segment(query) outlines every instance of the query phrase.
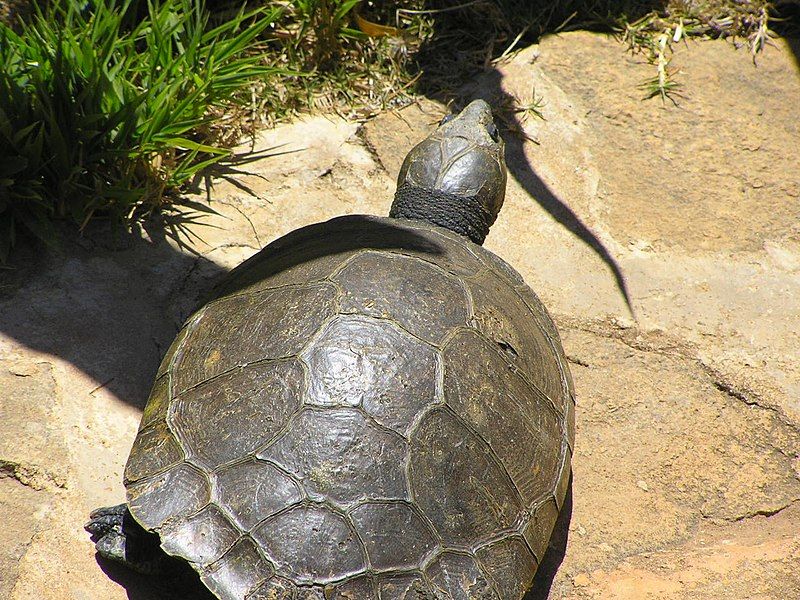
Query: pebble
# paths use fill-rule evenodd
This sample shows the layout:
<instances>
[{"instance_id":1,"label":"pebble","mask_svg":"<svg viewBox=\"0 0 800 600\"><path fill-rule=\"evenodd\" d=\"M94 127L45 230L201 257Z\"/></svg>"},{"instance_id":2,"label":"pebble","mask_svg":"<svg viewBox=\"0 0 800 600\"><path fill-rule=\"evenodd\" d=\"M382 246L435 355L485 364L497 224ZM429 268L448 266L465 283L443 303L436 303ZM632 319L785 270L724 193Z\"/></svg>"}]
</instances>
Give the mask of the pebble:
<instances>
[{"instance_id":1,"label":"pebble","mask_svg":"<svg viewBox=\"0 0 800 600\"><path fill-rule=\"evenodd\" d=\"M591 580L588 574L583 573L576 575L573 579L573 584L577 587L583 587L587 586L591 584Z\"/></svg>"}]
</instances>

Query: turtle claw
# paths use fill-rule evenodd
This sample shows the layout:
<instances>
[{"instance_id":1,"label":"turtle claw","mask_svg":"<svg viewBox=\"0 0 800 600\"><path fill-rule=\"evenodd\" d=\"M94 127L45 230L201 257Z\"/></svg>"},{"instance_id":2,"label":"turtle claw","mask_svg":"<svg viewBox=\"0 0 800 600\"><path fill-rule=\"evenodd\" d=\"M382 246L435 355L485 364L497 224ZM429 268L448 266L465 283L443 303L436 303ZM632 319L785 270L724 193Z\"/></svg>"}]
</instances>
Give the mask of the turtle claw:
<instances>
[{"instance_id":1,"label":"turtle claw","mask_svg":"<svg viewBox=\"0 0 800 600\"><path fill-rule=\"evenodd\" d=\"M90 520L84 525L84 529L94 537L101 537L113 530L117 531L121 533L124 519L127 512L127 508L125 504L121 504L115 506L98 508L92 511L89 516Z\"/></svg>"},{"instance_id":2,"label":"turtle claw","mask_svg":"<svg viewBox=\"0 0 800 600\"><path fill-rule=\"evenodd\" d=\"M125 503L117 506L99 508L90 513L90 520L84 526L85 530L91 534L98 554L105 559L121 563L132 570L148 574L161 571L168 558L160 548L158 536L145 530L134 521Z\"/></svg>"},{"instance_id":3,"label":"turtle claw","mask_svg":"<svg viewBox=\"0 0 800 600\"><path fill-rule=\"evenodd\" d=\"M126 537L121 533L112 531L107 533L98 539L95 545L97 552L105 558L128 565L126 549ZM139 570L134 567L135 570Z\"/></svg>"}]
</instances>

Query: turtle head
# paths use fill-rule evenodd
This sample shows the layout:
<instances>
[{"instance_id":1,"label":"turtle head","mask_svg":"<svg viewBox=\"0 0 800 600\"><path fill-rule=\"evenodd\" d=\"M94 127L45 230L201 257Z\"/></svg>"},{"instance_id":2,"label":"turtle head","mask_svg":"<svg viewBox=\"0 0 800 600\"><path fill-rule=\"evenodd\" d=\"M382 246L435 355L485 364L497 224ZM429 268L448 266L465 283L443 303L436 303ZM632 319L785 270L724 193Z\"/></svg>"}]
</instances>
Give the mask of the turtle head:
<instances>
[{"instance_id":1,"label":"turtle head","mask_svg":"<svg viewBox=\"0 0 800 600\"><path fill-rule=\"evenodd\" d=\"M450 229L468 237L478 244L482 243L503 204L507 177L504 156L504 145L494 121L489 105L484 100L474 100L458 114L445 117L434 132L412 149L406 157L398 177L398 187L390 213L391 217L418 219Z\"/></svg>"}]
</instances>

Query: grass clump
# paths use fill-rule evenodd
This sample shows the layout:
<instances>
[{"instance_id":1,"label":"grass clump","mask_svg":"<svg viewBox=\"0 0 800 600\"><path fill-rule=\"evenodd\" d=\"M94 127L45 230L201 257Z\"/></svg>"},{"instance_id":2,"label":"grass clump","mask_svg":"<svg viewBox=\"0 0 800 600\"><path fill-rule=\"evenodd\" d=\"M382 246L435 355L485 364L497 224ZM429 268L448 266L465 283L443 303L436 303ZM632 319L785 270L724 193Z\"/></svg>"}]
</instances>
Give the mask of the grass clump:
<instances>
[{"instance_id":1,"label":"grass clump","mask_svg":"<svg viewBox=\"0 0 800 600\"><path fill-rule=\"evenodd\" d=\"M645 0L489 0L402 0L398 2L367 2L364 10L374 20L395 25L402 30L410 57L409 70L419 78L417 91L441 99L451 99L468 78L489 68L515 51L536 42L545 34L576 29L610 29L619 15L633 15L636 19L652 11L655 3Z\"/></svg>"},{"instance_id":2,"label":"grass clump","mask_svg":"<svg viewBox=\"0 0 800 600\"><path fill-rule=\"evenodd\" d=\"M54 0L44 11L40 11L17 32L0 22L0 191L0 260L4 260L21 229L48 243L54 243L53 219L64 219L81 228L94 216L101 215L117 223L130 224L177 199L177 192L204 168L230 154L216 144L225 138L225 121L214 119L250 101L250 90L256 79L273 74L277 68L264 66L250 50L257 37L280 17L280 7L241 13L215 27L208 26L207 12L194 0L164 0L158 4L148 4L143 18L131 0L99 0L91 6L80 0Z\"/></svg>"},{"instance_id":3,"label":"grass clump","mask_svg":"<svg viewBox=\"0 0 800 600\"><path fill-rule=\"evenodd\" d=\"M736 44L745 44L755 57L768 42L771 35L769 24L776 7L768 0L560 0L556 2L548 0L403 0L399 2L367 2L368 10L379 20L397 25L407 36L412 55L411 70L417 69L420 92L440 98L450 98L465 80L521 48L538 41L542 35L580 29L617 33L631 51L642 54L656 69L656 75L644 84L648 97L674 98L679 95L679 86L669 62L678 44L692 37L729 38Z\"/></svg>"},{"instance_id":4,"label":"grass clump","mask_svg":"<svg viewBox=\"0 0 800 600\"><path fill-rule=\"evenodd\" d=\"M668 99L675 101L680 85L675 79L676 72L669 66L677 44L691 37L729 38L738 46L744 45L748 48L755 62L757 55L769 41L772 34L769 28L770 13L772 9L771 3L765 0L669 0L663 9L653 11L634 21L618 20L617 30L632 52L644 54L649 62L656 66L656 75L641 85L647 94L645 98L660 97L664 102Z\"/></svg>"},{"instance_id":5,"label":"grass clump","mask_svg":"<svg viewBox=\"0 0 800 600\"><path fill-rule=\"evenodd\" d=\"M283 10L273 29L274 34L264 48L264 57L269 62L304 74L302 78L273 80L259 96L262 109L260 113L267 125L306 110L321 110L338 112L349 118L363 120L383 110L410 102L413 76L408 73L409 59L406 34L389 26L377 35L361 15L370 12L371 3L360 0L265 0L268 6L281 6ZM384 2L388 6L397 2Z\"/></svg>"}]
</instances>

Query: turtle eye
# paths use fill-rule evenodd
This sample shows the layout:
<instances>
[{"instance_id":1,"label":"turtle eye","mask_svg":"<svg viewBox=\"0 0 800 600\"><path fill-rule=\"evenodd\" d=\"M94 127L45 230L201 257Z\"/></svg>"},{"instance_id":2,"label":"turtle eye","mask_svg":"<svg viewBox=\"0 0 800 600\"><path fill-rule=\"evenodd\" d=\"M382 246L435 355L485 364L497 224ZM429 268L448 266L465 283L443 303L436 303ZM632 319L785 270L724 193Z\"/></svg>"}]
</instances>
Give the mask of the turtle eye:
<instances>
[{"instance_id":1,"label":"turtle eye","mask_svg":"<svg viewBox=\"0 0 800 600\"><path fill-rule=\"evenodd\" d=\"M487 125L487 131L493 140L495 142L499 142L499 133L496 123L492 122Z\"/></svg>"},{"instance_id":2,"label":"turtle eye","mask_svg":"<svg viewBox=\"0 0 800 600\"><path fill-rule=\"evenodd\" d=\"M447 123L452 120L455 116L456 115L451 113L445 116L440 120L439 125L440 126L441 126Z\"/></svg>"}]
</instances>

